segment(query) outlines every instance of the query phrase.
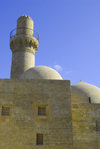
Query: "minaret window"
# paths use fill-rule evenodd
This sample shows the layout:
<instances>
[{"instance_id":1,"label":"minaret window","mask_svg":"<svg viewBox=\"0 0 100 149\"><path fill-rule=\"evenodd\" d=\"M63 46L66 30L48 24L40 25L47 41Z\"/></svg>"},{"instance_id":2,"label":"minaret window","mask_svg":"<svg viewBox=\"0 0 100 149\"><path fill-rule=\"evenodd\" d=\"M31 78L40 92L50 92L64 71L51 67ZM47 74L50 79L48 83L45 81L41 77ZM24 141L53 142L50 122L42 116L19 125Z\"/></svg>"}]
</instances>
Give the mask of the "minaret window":
<instances>
[{"instance_id":1,"label":"minaret window","mask_svg":"<svg viewBox=\"0 0 100 149\"><path fill-rule=\"evenodd\" d=\"M36 144L39 145L43 145L43 134L37 134L36 138L37 136L36 140Z\"/></svg>"}]
</instances>

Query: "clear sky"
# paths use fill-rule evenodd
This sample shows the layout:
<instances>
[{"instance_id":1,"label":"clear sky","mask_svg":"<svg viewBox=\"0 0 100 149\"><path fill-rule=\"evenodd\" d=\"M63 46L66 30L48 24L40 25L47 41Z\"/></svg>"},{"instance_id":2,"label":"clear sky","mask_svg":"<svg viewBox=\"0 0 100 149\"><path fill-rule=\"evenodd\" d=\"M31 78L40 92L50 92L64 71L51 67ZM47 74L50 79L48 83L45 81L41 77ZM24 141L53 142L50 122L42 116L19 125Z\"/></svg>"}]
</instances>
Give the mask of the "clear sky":
<instances>
[{"instance_id":1,"label":"clear sky","mask_svg":"<svg viewBox=\"0 0 100 149\"><path fill-rule=\"evenodd\" d=\"M25 14L31 16L34 21L35 30L38 31L40 39L39 48L36 54L36 65L46 65L56 69L62 75L63 79L67 80L71 80L71 85L81 80L95 85L100 87L100 0L0 0L0 78L10 78L11 58L12 54L10 50L9 43L9 34L12 29L16 27L16 22L19 17Z\"/></svg>"}]
</instances>

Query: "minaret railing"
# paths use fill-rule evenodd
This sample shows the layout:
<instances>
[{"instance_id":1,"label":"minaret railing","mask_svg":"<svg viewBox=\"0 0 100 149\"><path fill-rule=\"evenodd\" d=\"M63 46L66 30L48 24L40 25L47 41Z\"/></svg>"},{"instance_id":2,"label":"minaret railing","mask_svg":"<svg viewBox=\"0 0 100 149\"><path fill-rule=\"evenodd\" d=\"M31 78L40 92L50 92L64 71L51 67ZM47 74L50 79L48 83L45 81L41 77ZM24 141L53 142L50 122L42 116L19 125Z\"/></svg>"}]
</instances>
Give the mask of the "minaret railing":
<instances>
[{"instance_id":1,"label":"minaret railing","mask_svg":"<svg viewBox=\"0 0 100 149\"><path fill-rule=\"evenodd\" d=\"M29 30L33 31L32 29L28 28L17 28L13 29L10 33L10 39L17 35L16 33L18 29L22 29ZM37 33L34 29L34 34L33 36L39 41L39 36L38 31ZM20 33L20 35L24 35L24 33ZM26 35L30 35L28 33L28 31Z\"/></svg>"}]
</instances>

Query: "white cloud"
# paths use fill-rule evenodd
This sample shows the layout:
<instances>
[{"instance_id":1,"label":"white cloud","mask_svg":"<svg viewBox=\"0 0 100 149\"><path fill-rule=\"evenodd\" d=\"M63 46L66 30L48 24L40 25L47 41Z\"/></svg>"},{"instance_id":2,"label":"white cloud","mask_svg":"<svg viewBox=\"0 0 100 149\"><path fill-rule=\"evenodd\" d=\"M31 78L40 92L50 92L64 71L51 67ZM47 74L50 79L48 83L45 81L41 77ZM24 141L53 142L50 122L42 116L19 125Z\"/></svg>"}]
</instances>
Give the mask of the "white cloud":
<instances>
[{"instance_id":1,"label":"white cloud","mask_svg":"<svg viewBox=\"0 0 100 149\"><path fill-rule=\"evenodd\" d=\"M66 80L66 76L67 77L74 71L68 70L67 70L60 65L59 64L55 64L52 66L50 67L54 69L59 73L60 73L60 74L64 80L65 78Z\"/></svg>"},{"instance_id":2,"label":"white cloud","mask_svg":"<svg viewBox=\"0 0 100 149\"><path fill-rule=\"evenodd\" d=\"M64 71L64 72L66 75L72 73L72 71Z\"/></svg>"},{"instance_id":3,"label":"white cloud","mask_svg":"<svg viewBox=\"0 0 100 149\"><path fill-rule=\"evenodd\" d=\"M58 66L57 64L53 66L56 71L61 72L63 71L63 69L59 64Z\"/></svg>"}]
</instances>

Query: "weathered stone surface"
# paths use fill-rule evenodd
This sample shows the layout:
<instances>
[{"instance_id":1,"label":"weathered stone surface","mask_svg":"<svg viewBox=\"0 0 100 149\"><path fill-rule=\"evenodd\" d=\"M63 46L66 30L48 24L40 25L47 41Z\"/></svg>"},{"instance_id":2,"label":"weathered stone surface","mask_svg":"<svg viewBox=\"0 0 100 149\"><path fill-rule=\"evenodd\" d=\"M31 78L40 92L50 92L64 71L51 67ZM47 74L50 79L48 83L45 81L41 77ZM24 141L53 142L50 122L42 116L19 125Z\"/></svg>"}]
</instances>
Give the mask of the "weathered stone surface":
<instances>
[{"instance_id":1,"label":"weathered stone surface","mask_svg":"<svg viewBox=\"0 0 100 149\"><path fill-rule=\"evenodd\" d=\"M78 104L72 103L72 117L73 133L73 149L87 149L85 148L92 149L99 149L100 147L100 136L99 138L100 134L100 132L96 131L96 125L97 113L96 115L97 111L97 106L100 110L100 105L98 104L94 104L84 103ZM99 115L100 117L100 112Z\"/></svg>"},{"instance_id":2,"label":"weathered stone surface","mask_svg":"<svg viewBox=\"0 0 100 149\"><path fill-rule=\"evenodd\" d=\"M4 104L10 106L11 110L10 116L2 116L0 112L0 148L7 149L35 149L39 148L48 149L54 149L52 148L59 149L72 149L72 124L71 103L70 81L56 80L32 80L28 81L28 80L24 81L12 80L0 80L0 110ZM38 106L41 106L39 105L44 105L47 109L47 115L45 116L39 116L38 113ZM36 134L38 133L42 133L44 137L43 140L43 145L36 145Z\"/></svg>"}]
</instances>

